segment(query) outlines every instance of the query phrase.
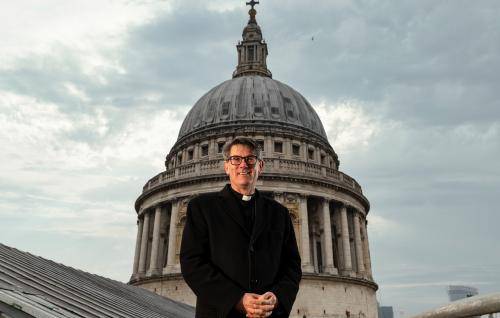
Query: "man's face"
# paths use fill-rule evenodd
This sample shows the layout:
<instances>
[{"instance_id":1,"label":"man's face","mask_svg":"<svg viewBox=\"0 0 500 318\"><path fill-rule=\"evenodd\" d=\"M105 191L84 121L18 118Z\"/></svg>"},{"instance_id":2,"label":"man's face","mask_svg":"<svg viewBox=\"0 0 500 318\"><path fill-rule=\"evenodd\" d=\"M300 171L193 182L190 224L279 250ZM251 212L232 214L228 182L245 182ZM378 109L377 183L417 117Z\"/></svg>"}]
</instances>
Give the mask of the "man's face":
<instances>
[{"instance_id":1,"label":"man's face","mask_svg":"<svg viewBox=\"0 0 500 318\"><path fill-rule=\"evenodd\" d=\"M255 165L248 165L243 159L239 165L234 165L229 161L224 161L224 167L226 174L228 174L232 188L237 191L242 193L246 190L253 190L258 177L263 168L263 161L258 160ZM250 156L254 155L254 154L249 146L238 144L234 144L230 150L229 157L235 156L244 157Z\"/></svg>"}]
</instances>

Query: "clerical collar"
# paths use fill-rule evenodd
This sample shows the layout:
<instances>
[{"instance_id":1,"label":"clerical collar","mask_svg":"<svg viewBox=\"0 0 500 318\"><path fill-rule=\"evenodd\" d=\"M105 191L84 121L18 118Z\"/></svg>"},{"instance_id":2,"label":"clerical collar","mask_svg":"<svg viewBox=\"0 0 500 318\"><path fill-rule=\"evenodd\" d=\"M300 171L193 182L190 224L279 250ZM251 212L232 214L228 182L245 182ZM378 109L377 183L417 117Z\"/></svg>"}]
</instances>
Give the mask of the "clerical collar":
<instances>
[{"instance_id":1,"label":"clerical collar","mask_svg":"<svg viewBox=\"0 0 500 318\"><path fill-rule=\"evenodd\" d=\"M230 186L229 187L230 189L236 197L245 202L247 202L251 200L255 195L256 194L255 192L251 195L244 195L236 191Z\"/></svg>"}]
</instances>

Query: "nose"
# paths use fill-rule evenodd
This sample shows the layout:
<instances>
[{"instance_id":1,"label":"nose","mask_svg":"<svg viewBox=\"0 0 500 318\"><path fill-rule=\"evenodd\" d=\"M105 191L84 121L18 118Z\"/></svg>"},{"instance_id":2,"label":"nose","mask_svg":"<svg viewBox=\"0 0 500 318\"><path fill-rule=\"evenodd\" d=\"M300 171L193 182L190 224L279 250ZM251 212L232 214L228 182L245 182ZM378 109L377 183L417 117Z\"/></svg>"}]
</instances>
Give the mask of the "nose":
<instances>
[{"instance_id":1,"label":"nose","mask_svg":"<svg viewBox=\"0 0 500 318\"><path fill-rule=\"evenodd\" d=\"M248 167L249 167L249 166L246 161L246 160L243 159L240 164L239 167L244 167L242 168Z\"/></svg>"}]
</instances>

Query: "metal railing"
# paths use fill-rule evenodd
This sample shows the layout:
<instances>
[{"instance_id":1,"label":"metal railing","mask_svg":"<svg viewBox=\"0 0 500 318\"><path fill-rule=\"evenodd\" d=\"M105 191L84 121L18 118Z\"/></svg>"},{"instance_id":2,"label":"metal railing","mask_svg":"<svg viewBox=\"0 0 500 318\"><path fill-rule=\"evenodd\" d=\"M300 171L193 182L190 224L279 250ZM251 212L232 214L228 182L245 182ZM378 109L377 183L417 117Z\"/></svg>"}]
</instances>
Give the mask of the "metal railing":
<instances>
[{"instance_id":1,"label":"metal railing","mask_svg":"<svg viewBox=\"0 0 500 318\"><path fill-rule=\"evenodd\" d=\"M410 318L459 318L474 317L484 315L492 314L500 312L500 293L492 293L494 294L479 295L455 301L448 304L412 317Z\"/></svg>"}]
</instances>

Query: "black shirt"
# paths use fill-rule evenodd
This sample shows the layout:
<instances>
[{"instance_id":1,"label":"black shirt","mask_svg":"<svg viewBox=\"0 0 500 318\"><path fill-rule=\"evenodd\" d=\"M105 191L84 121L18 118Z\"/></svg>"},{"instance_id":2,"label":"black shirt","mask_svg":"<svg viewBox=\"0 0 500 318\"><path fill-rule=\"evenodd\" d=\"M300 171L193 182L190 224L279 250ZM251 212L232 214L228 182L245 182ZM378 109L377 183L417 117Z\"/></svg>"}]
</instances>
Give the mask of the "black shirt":
<instances>
[{"instance_id":1,"label":"black shirt","mask_svg":"<svg viewBox=\"0 0 500 318\"><path fill-rule=\"evenodd\" d=\"M255 212L256 206L256 201L257 191L252 195L250 200L246 201L242 199L244 195L236 191L229 186L234 196L236 201L238 202L239 210L237 213L241 213L243 215L245 222L245 226L248 232L252 233L255 216L256 210Z\"/></svg>"}]
</instances>

